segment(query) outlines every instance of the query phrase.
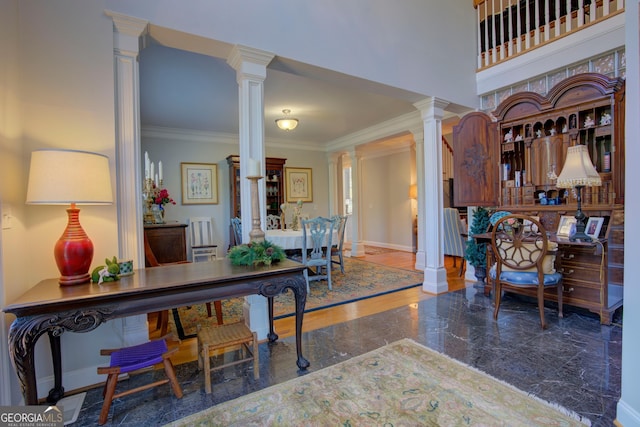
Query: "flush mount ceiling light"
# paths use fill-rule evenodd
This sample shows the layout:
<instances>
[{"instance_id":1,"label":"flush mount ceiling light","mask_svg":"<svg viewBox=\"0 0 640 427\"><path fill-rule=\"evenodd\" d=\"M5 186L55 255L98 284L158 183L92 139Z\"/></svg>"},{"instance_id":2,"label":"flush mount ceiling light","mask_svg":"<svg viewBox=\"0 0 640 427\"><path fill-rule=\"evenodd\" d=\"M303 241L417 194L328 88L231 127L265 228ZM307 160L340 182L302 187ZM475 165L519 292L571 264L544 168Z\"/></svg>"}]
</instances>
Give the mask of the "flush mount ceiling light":
<instances>
[{"instance_id":1,"label":"flush mount ceiling light","mask_svg":"<svg viewBox=\"0 0 640 427\"><path fill-rule=\"evenodd\" d=\"M291 110L287 109L282 110L285 117L277 119L275 121L278 127L283 130L288 131L292 130L296 128L298 124L298 119L289 117Z\"/></svg>"}]
</instances>

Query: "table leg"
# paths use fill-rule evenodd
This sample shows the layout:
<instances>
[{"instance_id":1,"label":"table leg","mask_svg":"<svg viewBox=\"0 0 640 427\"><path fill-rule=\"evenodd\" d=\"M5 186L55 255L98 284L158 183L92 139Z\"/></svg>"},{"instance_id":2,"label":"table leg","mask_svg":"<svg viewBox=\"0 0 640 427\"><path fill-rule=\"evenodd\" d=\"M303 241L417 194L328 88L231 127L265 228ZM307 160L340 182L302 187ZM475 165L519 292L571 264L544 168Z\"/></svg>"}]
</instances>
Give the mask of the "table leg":
<instances>
[{"instance_id":1,"label":"table leg","mask_svg":"<svg viewBox=\"0 0 640 427\"><path fill-rule=\"evenodd\" d=\"M47 403L54 404L64 397L64 389L62 385L61 355L60 336L52 334L52 331L48 331L48 334L50 343L53 366L54 374L54 387L49 392L47 399L46 398Z\"/></svg>"},{"instance_id":2,"label":"table leg","mask_svg":"<svg viewBox=\"0 0 640 427\"><path fill-rule=\"evenodd\" d=\"M294 291L294 295L296 307L296 318L295 323L296 331L296 335L297 365L301 370L305 370L310 366L310 362L302 356L302 350L301 341L304 310L306 303L307 292L306 287L306 281L303 279L298 281L299 286Z\"/></svg>"},{"instance_id":3,"label":"table leg","mask_svg":"<svg viewBox=\"0 0 640 427\"><path fill-rule=\"evenodd\" d=\"M279 338L277 334L276 333L275 334L273 321L274 315L273 297L267 297L268 303L269 328L269 332L268 337L269 342L274 342Z\"/></svg>"}]
</instances>

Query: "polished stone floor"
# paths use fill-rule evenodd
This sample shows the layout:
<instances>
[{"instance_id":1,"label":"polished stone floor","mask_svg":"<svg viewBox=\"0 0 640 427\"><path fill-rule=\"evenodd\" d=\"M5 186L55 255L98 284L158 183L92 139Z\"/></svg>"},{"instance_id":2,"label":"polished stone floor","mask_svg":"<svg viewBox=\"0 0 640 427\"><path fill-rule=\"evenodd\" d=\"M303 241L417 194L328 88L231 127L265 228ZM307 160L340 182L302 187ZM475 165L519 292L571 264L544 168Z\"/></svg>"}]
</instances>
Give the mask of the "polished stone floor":
<instances>
[{"instance_id":1,"label":"polished stone floor","mask_svg":"<svg viewBox=\"0 0 640 427\"><path fill-rule=\"evenodd\" d=\"M564 319L558 319L557 312L551 304L545 311L549 328L543 331L540 327L538 313L534 302L508 296L503 301L498 322L493 321L491 302L474 287L449 293L418 303L307 333L303 337L303 354L311 363L309 372L340 362L402 338L407 337L483 371L542 399L561 405L590 419L594 427L612 426L620 393L621 373L621 313L616 313L612 326L600 325L598 316L566 306ZM213 374L213 394L206 395L203 388L204 379L195 362L178 366L177 371L184 393L183 399L175 399L167 385L118 399L112 406L107 424L111 426L154 426L161 425L225 401L304 374L297 369L294 337L271 344L260 344L260 379L254 381L251 364L238 365ZM76 425L96 425L102 403L101 389L93 389L88 392ZM123 381L120 387L135 387L138 381L158 372Z\"/></svg>"}]
</instances>

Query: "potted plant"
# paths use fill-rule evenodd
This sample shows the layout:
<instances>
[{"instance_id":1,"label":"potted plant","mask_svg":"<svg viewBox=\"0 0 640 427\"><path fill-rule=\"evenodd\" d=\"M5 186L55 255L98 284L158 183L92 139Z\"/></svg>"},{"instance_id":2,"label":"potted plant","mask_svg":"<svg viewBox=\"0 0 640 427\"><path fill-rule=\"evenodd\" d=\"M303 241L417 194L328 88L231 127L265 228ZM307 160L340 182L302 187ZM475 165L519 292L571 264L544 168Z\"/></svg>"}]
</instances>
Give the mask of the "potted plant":
<instances>
[{"instance_id":1,"label":"potted plant","mask_svg":"<svg viewBox=\"0 0 640 427\"><path fill-rule=\"evenodd\" d=\"M486 279L486 243L479 242L475 239L471 238L466 241L465 258L474 268L476 277L481 283ZM473 214L469 233L472 238L476 234L487 233L490 223L490 213L485 207L478 207Z\"/></svg>"}]
</instances>

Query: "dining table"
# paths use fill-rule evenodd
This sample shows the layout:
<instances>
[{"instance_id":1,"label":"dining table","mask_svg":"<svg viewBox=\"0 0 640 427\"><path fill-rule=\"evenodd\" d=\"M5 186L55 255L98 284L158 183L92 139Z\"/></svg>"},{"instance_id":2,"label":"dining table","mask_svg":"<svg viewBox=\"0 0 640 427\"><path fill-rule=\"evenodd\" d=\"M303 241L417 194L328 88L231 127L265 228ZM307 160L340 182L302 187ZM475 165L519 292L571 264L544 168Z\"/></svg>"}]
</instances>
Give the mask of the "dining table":
<instances>
[{"instance_id":1,"label":"dining table","mask_svg":"<svg viewBox=\"0 0 640 427\"><path fill-rule=\"evenodd\" d=\"M274 229L265 231L265 239L272 243L281 247L285 250L301 250L303 247L303 230L301 229L296 230L290 229ZM333 230L331 243L334 245L338 243L337 230ZM307 232L307 239L310 239L310 234ZM308 246L312 246L309 243Z\"/></svg>"}]
</instances>

